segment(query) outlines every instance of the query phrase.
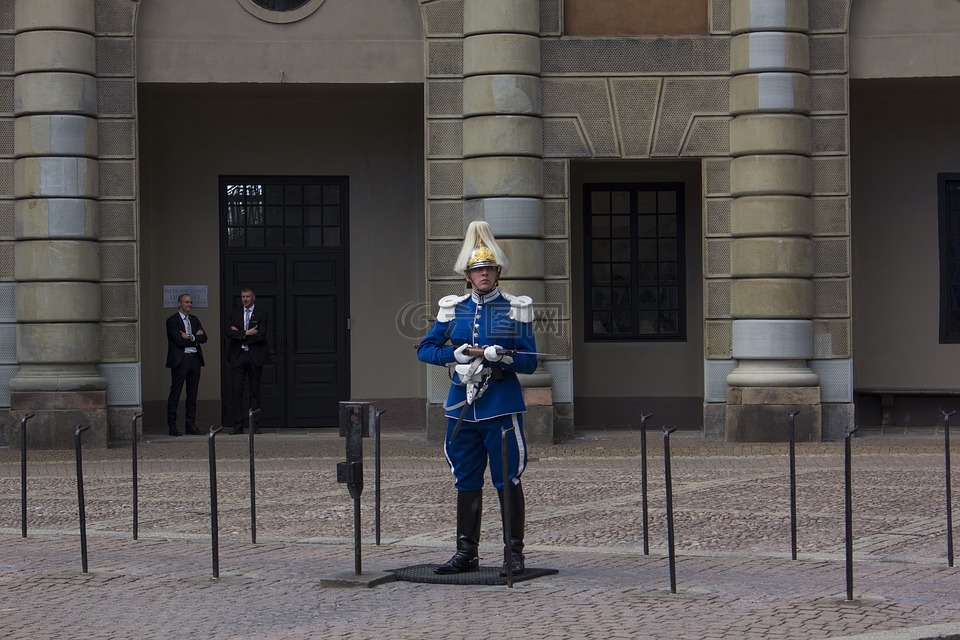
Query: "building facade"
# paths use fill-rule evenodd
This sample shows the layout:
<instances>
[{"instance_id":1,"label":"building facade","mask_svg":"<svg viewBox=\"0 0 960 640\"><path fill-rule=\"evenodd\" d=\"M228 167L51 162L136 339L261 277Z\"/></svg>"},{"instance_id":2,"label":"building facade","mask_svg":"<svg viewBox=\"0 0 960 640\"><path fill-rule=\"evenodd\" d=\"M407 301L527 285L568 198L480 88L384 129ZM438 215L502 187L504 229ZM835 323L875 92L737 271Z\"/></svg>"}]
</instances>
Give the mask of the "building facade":
<instances>
[{"instance_id":1,"label":"building facade","mask_svg":"<svg viewBox=\"0 0 960 640\"><path fill-rule=\"evenodd\" d=\"M546 441L571 437L579 427L637 425L645 412L657 423L702 429L706 437L745 441L785 438L788 411L796 410L800 438L836 439L855 424L934 424L956 389L960 312L960 129L953 115L960 93L960 4L943 0L730 0L3 0L0 8L0 190L0 397L6 440L18 443L26 413L28 442L69 447L76 423L89 423L96 444L129 437L134 415L143 411L143 428L162 429L167 389L164 324L180 292L190 292L210 336L200 388L200 423L221 424L229 393L222 325L242 286L252 286L274 320L269 337L276 362L264 372L264 425L281 427L334 426L339 400L373 400L389 410L384 419L439 435L447 374L418 364L413 349L443 295L465 291L452 267L466 223L486 219L512 261L502 285L536 300L542 367L525 381L530 437Z\"/></svg>"}]
</instances>

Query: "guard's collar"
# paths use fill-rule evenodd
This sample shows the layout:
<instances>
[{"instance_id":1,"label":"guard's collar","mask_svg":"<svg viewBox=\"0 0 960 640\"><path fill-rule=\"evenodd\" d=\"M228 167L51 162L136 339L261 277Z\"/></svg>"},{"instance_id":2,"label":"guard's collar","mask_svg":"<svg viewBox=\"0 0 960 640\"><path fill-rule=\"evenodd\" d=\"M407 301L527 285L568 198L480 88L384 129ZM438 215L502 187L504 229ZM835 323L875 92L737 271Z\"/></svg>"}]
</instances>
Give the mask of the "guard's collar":
<instances>
[{"instance_id":1,"label":"guard's collar","mask_svg":"<svg viewBox=\"0 0 960 640\"><path fill-rule=\"evenodd\" d=\"M492 290L484 294L481 294L475 291L471 291L471 299L476 303L487 303L500 297L501 293L496 286Z\"/></svg>"}]
</instances>

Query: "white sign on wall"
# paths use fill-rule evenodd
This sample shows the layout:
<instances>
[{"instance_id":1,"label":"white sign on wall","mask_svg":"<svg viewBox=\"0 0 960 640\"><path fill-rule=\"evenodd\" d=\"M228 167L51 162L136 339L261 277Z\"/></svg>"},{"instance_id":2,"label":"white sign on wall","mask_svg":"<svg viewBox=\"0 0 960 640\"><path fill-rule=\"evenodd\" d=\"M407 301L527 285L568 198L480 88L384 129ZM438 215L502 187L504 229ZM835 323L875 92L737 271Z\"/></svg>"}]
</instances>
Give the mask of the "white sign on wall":
<instances>
[{"instance_id":1,"label":"white sign on wall","mask_svg":"<svg viewBox=\"0 0 960 640\"><path fill-rule=\"evenodd\" d=\"M194 308L208 308L208 285L163 285L163 308L178 308L178 299L181 294L188 294L192 296Z\"/></svg>"}]
</instances>

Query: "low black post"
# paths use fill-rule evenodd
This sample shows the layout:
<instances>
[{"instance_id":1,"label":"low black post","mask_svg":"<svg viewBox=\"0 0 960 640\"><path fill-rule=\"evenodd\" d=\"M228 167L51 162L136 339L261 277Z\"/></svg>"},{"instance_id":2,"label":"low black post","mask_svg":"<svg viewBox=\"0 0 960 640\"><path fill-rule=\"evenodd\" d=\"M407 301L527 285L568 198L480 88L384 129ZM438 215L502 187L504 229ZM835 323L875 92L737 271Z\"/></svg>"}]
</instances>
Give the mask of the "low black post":
<instances>
[{"instance_id":1,"label":"low black post","mask_svg":"<svg viewBox=\"0 0 960 640\"><path fill-rule=\"evenodd\" d=\"M260 409L250 409L248 413L248 428L249 464L250 490L250 507L251 529L251 537L252 543L256 543L257 528L256 527L256 498L254 436L256 422Z\"/></svg>"},{"instance_id":2,"label":"low black post","mask_svg":"<svg viewBox=\"0 0 960 640\"><path fill-rule=\"evenodd\" d=\"M640 435L641 451L641 467L642 517L643 539L643 555L649 555L649 536L648 531L649 527L648 508L648 478L647 453L646 422L654 414L641 414L641 431Z\"/></svg>"},{"instance_id":3,"label":"low black post","mask_svg":"<svg viewBox=\"0 0 960 640\"><path fill-rule=\"evenodd\" d=\"M137 420L143 416L142 412L133 415L131 422L132 462L132 493L133 513L132 532L134 541L138 539L138 439Z\"/></svg>"},{"instance_id":4,"label":"low black post","mask_svg":"<svg viewBox=\"0 0 960 640\"><path fill-rule=\"evenodd\" d=\"M88 566L85 511L85 504L83 483L82 460L82 441L81 436L84 431L90 428L89 426L83 426L78 423L75 430L76 466L77 464L77 482L79 513L81 548L82 572L88 574Z\"/></svg>"},{"instance_id":5,"label":"low black post","mask_svg":"<svg viewBox=\"0 0 960 640\"><path fill-rule=\"evenodd\" d=\"M27 538L27 462L26 429L27 421L35 415L34 413L29 413L21 417L21 521L22 537Z\"/></svg>"},{"instance_id":6,"label":"low black post","mask_svg":"<svg viewBox=\"0 0 960 640\"><path fill-rule=\"evenodd\" d=\"M381 447L380 416L387 410L378 411L374 408L375 448L375 542L378 547L381 543Z\"/></svg>"},{"instance_id":7,"label":"low black post","mask_svg":"<svg viewBox=\"0 0 960 640\"><path fill-rule=\"evenodd\" d=\"M213 579L219 579L219 544L217 493L216 458L215 439L216 435L223 427L219 427L215 429L211 425L208 435L208 456L209 462L210 484L211 524L212 556Z\"/></svg>"},{"instance_id":8,"label":"low black post","mask_svg":"<svg viewBox=\"0 0 960 640\"><path fill-rule=\"evenodd\" d=\"M675 426L671 427L663 426L664 450L664 461L666 496L667 524L668 532L668 550L671 593L676 593L675 543L674 534L674 522L672 496L672 474L671 470L669 436L678 428Z\"/></svg>"},{"instance_id":9,"label":"low black post","mask_svg":"<svg viewBox=\"0 0 960 640\"><path fill-rule=\"evenodd\" d=\"M859 427L855 427L846 433L845 442L845 536L846 558L846 578L847 600L853 600L853 542L852 519L852 489L851 456L851 438Z\"/></svg>"},{"instance_id":10,"label":"low black post","mask_svg":"<svg viewBox=\"0 0 960 640\"><path fill-rule=\"evenodd\" d=\"M370 402L353 402L341 401L339 405L340 435L345 438L346 448L346 461L337 463L337 483L347 484L349 493L354 502L355 575L362 575L361 544L361 522L360 499L363 488L363 467L362 438L370 436L376 427L376 409Z\"/></svg>"},{"instance_id":11,"label":"low black post","mask_svg":"<svg viewBox=\"0 0 960 640\"><path fill-rule=\"evenodd\" d=\"M950 412L942 411L944 419L944 446L945 468L946 510L947 544L948 566L953 567L954 563L952 512L952 479L950 449L950 418L955 412L955 410Z\"/></svg>"},{"instance_id":12,"label":"low black post","mask_svg":"<svg viewBox=\"0 0 960 640\"><path fill-rule=\"evenodd\" d=\"M789 417L789 428L790 432L789 443L790 492L790 513L791 541L792 559L797 561L797 518L796 477L795 442L795 416L801 411L798 409L788 413Z\"/></svg>"},{"instance_id":13,"label":"low black post","mask_svg":"<svg viewBox=\"0 0 960 640\"><path fill-rule=\"evenodd\" d=\"M501 458L503 489L503 501L502 505L503 511L504 543L504 561L507 571L507 588L513 588L513 557L512 540L510 533L512 529L510 492L512 488L508 460L508 446L507 435L515 430L514 426L501 428Z\"/></svg>"}]
</instances>

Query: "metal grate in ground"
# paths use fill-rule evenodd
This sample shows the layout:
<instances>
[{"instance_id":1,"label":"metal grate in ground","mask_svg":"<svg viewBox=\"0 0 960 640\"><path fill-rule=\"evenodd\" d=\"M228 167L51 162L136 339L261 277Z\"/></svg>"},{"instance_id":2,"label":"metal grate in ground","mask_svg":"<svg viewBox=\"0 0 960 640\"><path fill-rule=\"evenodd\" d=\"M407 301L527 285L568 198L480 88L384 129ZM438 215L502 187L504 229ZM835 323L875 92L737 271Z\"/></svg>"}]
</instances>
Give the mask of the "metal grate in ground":
<instances>
[{"instance_id":1,"label":"metal grate in ground","mask_svg":"<svg viewBox=\"0 0 960 640\"><path fill-rule=\"evenodd\" d=\"M397 580L421 583L459 585L507 585L507 578L499 576L499 567L481 567L475 571L456 574L438 574L434 573L435 564L421 564L408 567L389 570L396 575ZM513 577L514 583L560 573L557 569L527 567L523 573Z\"/></svg>"}]
</instances>

